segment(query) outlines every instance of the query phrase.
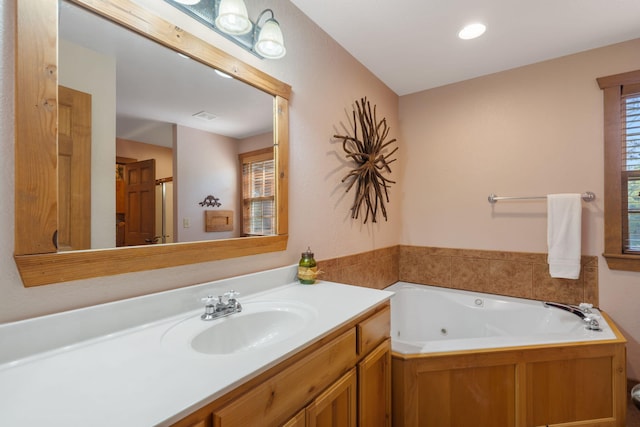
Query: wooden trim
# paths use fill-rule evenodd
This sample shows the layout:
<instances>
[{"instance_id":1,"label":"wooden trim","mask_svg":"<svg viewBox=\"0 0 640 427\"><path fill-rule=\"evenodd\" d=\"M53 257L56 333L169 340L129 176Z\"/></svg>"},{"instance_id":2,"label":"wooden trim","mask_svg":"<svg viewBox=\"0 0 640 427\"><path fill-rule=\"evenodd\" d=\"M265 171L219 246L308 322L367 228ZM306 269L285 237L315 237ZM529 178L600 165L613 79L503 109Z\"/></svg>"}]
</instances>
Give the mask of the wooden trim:
<instances>
[{"instance_id":1,"label":"wooden trim","mask_svg":"<svg viewBox=\"0 0 640 427\"><path fill-rule=\"evenodd\" d=\"M289 128L288 124L289 110L288 99L276 95L274 105L275 110L274 117L278 119L274 125L275 133L275 141L274 154L276 157L275 171L276 177L276 205L278 210L276 220L276 233L280 235L283 234L288 234L288 216L289 182L288 176L289 166Z\"/></svg>"},{"instance_id":2,"label":"wooden trim","mask_svg":"<svg viewBox=\"0 0 640 427\"><path fill-rule=\"evenodd\" d=\"M637 71L632 71L609 76L597 78L597 82L600 88L604 89L616 86L621 86L631 84L636 84L640 82L640 70L635 70Z\"/></svg>"},{"instance_id":3,"label":"wooden trim","mask_svg":"<svg viewBox=\"0 0 640 427\"><path fill-rule=\"evenodd\" d=\"M230 56L224 52L154 15L143 7L129 0L70 0L75 3L210 66L217 68L275 97L274 136L278 158L277 200L278 204L277 236L257 237L127 248L57 253L54 242L57 220L57 58L58 3L50 0L16 0L15 165L15 237L14 256L25 287L34 286L225 259L286 250L288 235L288 177L285 172L288 165L288 99L291 93L290 86Z\"/></svg>"},{"instance_id":4,"label":"wooden trim","mask_svg":"<svg viewBox=\"0 0 640 427\"><path fill-rule=\"evenodd\" d=\"M155 184L158 185L162 184L163 183L173 182L173 177L166 177L164 178L160 178L155 180Z\"/></svg>"},{"instance_id":5,"label":"wooden trim","mask_svg":"<svg viewBox=\"0 0 640 427\"><path fill-rule=\"evenodd\" d=\"M155 15L143 7L128 0L70 0L119 24L188 56L204 64L218 69L230 75L239 80L268 93L288 99L291 93L291 88L288 84L284 83L257 69L234 58L225 52Z\"/></svg>"},{"instance_id":6,"label":"wooden trim","mask_svg":"<svg viewBox=\"0 0 640 427\"><path fill-rule=\"evenodd\" d=\"M57 229L57 54L58 6L56 1L44 0L17 0L16 5L16 30L15 45L16 55L15 78L15 236L14 251L15 255L50 253L57 251L53 238Z\"/></svg>"},{"instance_id":7,"label":"wooden trim","mask_svg":"<svg viewBox=\"0 0 640 427\"><path fill-rule=\"evenodd\" d=\"M604 253L603 256L606 259L608 267L613 270L631 271L636 272L640 272L640 255L620 254L616 254Z\"/></svg>"},{"instance_id":8,"label":"wooden trim","mask_svg":"<svg viewBox=\"0 0 640 427\"><path fill-rule=\"evenodd\" d=\"M116 156L116 164L124 164L136 162L138 161L138 159L125 157L121 156Z\"/></svg>"},{"instance_id":9,"label":"wooden trim","mask_svg":"<svg viewBox=\"0 0 640 427\"><path fill-rule=\"evenodd\" d=\"M241 190L241 209L239 225L241 236L248 236L253 235L245 232L245 216L250 208L251 201L273 200L276 206L278 206L277 193L277 166L274 161L273 179L274 193L272 196L258 197L245 197L245 184L244 165L258 162L262 162L275 159L277 154L275 145L273 146L238 154L239 167L238 172L239 187ZM274 212L275 218L273 233L278 234L278 217L277 212Z\"/></svg>"},{"instance_id":10,"label":"wooden trim","mask_svg":"<svg viewBox=\"0 0 640 427\"><path fill-rule=\"evenodd\" d=\"M607 262L608 267L613 270L640 271L640 255L623 254L624 245L623 238L623 204L621 167L622 163L621 97L625 85L637 85L640 81L640 70L599 78L597 80L599 86L603 91L604 123L604 181L605 187L604 202L605 206L604 213L605 246L603 255Z\"/></svg>"},{"instance_id":11,"label":"wooden trim","mask_svg":"<svg viewBox=\"0 0 640 427\"><path fill-rule=\"evenodd\" d=\"M29 287L106 276L206 262L285 250L288 236L261 236L238 239L225 239L202 242L127 247L101 250L76 251L34 255L23 255L14 257L25 287Z\"/></svg>"},{"instance_id":12,"label":"wooden trim","mask_svg":"<svg viewBox=\"0 0 640 427\"><path fill-rule=\"evenodd\" d=\"M273 147L268 147L256 150L248 152L238 154L238 157L241 164L267 160L274 159L274 154Z\"/></svg>"},{"instance_id":13,"label":"wooden trim","mask_svg":"<svg viewBox=\"0 0 640 427\"><path fill-rule=\"evenodd\" d=\"M622 247L621 181L620 174L621 156L622 156L620 143L621 139L620 118L620 86L605 88L603 92L604 106L604 134L605 192L604 196L605 208L605 252L612 253L622 253Z\"/></svg>"}]
</instances>

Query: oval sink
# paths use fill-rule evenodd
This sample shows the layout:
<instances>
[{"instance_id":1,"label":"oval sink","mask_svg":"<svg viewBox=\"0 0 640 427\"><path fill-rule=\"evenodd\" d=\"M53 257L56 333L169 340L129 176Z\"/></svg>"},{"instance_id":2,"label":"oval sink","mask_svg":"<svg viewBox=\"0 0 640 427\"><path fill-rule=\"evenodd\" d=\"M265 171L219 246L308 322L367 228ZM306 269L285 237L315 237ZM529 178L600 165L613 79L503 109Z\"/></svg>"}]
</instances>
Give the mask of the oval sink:
<instances>
[{"instance_id":1,"label":"oval sink","mask_svg":"<svg viewBox=\"0 0 640 427\"><path fill-rule=\"evenodd\" d=\"M303 331L308 324L315 316L315 310L305 305L294 303L270 302L257 302L253 303L243 303L243 311L229 316L211 321L204 321L200 319L200 315L185 320L171 327L163 336L163 344L172 347L188 348L199 353L211 355L222 355L255 350L283 341Z\"/></svg>"}]
</instances>

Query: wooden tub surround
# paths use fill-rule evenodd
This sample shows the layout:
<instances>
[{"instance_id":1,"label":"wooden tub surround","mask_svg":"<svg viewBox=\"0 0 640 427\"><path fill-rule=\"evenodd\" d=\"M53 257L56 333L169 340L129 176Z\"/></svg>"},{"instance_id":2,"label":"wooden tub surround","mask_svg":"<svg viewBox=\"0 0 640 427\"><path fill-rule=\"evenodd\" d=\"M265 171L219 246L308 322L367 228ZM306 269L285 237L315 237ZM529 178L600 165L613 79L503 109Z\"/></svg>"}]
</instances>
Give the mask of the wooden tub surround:
<instances>
[{"instance_id":1,"label":"wooden tub surround","mask_svg":"<svg viewBox=\"0 0 640 427\"><path fill-rule=\"evenodd\" d=\"M394 427L462 427L466 426L519 427L539 426L624 427L626 411L626 364L625 339L607 315L603 314L617 337L613 340L594 342L583 342L481 350L408 355L392 352L392 410Z\"/></svg>"}]
</instances>

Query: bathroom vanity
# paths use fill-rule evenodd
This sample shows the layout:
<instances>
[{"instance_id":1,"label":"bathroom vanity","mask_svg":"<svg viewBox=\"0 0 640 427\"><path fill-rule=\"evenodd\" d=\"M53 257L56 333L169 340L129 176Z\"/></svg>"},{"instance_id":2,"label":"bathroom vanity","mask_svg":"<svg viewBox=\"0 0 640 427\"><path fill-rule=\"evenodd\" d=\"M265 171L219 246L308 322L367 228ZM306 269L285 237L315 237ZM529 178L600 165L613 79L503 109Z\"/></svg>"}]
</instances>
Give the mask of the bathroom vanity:
<instances>
[{"instance_id":1,"label":"bathroom vanity","mask_svg":"<svg viewBox=\"0 0 640 427\"><path fill-rule=\"evenodd\" d=\"M300 285L295 281L296 265L103 305L8 324L0 325L0 425L40 425L145 426L330 425L338 418L343 425L390 425L390 324L389 299L393 293L320 281L317 285ZM201 298L220 295L231 289L241 292L242 312L209 322L199 319L205 310Z\"/></svg>"},{"instance_id":2,"label":"bathroom vanity","mask_svg":"<svg viewBox=\"0 0 640 427\"><path fill-rule=\"evenodd\" d=\"M329 335L308 348L283 361L273 368L206 406L177 422L175 426L266 426L270 425L301 426L331 426L335 425L356 426L390 426L390 367L389 304L382 304L334 331Z\"/></svg>"}]
</instances>

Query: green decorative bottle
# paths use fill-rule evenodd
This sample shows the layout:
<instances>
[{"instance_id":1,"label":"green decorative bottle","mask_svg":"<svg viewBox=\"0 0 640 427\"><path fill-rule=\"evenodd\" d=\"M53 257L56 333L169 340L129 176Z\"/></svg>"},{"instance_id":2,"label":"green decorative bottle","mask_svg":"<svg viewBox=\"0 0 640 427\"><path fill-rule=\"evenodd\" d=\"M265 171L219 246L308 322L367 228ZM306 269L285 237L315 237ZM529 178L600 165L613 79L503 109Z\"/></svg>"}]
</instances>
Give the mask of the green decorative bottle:
<instances>
[{"instance_id":1,"label":"green decorative bottle","mask_svg":"<svg viewBox=\"0 0 640 427\"><path fill-rule=\"evenodd\" d=\"M298 278L301 284L314 284L316 279L317 273L317 267L313 251L312 253L309 246L307 251L302 253L298 268Z\"/></svg>"}]
</instances>

